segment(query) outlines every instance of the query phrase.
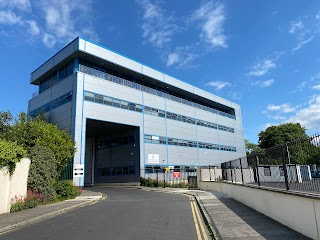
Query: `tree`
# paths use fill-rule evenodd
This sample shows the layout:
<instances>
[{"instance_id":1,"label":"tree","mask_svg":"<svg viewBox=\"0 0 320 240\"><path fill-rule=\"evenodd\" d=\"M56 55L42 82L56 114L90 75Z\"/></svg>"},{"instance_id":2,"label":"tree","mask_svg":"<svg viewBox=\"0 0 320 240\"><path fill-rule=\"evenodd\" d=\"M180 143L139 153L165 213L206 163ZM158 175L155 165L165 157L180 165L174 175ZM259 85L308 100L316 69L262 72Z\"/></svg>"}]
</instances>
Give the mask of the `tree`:
<instances>
[{"instance_id":1,"label":"tree","mask_svg":"<svg viewBox=\"0 0 320 240\"><path fill-rule=\"evenodd\" d=\"M56 193L54 188L55 180L57 176L56 166L54 153L48 148L41 146L35 146L30 149L30 155L31 163L28 178L28 188L44 196L49 201L56 199Z\"/></svg>"},{"instance_id":2,"label":"tree","mask_svg":"<svg viewBox=\"0 0 320 240\"><path fill-rule=\"evenodd\" d=\"M305 140L309 139L305 132L305 128L304 128L298 123L284 123L286 124L281 124L281 125L268 127L265 131L261 131L259 134L259 147L266 149L269 148L281 145L282 144L296 140Z\"/></svg>"},{"instance_id":3,"label":"tree","mask_svg":"<svg viewBox=\"0 0 320 240\"><path fill-rule=\"evenodd\" d=\"M0 137L4 137L4 136L8 131L8 130L10 127L10 123L11 123L13 119L12 114L8 111L3 111L5 112L0 112Z\"/></svg>"},{"instance_id":4,"label":"tree","mask_svg":"<svg viewBox=\"0 0 320 240\"><path fill-rule=\"evenodd\" d=\"M42 117L38 118L31 119L27 119L27 115L24 113L20 113L18 120L11 126L10 131L6 136L6 138L17 143L22 146L30 153L31 149L35 146L41 146L49 148L54 154L56 160L56 164L58 173L61 173L65 167L68 161L74 156L75 150L75 144L72 140L70 135L65 131L59 129L56 125L46 122Z\"/></svg>"},{"instance_id":5,"label":"tree","mask_svg":"<svg viewBox=\"0 0 320 240\"><path fill-rule=\"evenodd\" d=\"M249 142L249 140L245 139L245 143L246 151L247 156L251 154L257 153L261 151L261 148L256 144Z\"/></svg>"}]
</instances>

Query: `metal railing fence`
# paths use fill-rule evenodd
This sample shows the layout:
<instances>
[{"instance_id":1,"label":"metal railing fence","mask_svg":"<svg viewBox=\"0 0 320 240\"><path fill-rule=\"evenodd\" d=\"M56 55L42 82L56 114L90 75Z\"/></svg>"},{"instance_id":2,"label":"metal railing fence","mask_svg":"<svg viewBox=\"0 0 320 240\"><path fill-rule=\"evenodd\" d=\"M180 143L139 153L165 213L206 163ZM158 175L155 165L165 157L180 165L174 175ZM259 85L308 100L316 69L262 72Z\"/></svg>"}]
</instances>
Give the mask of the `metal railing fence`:
<instances>
[{"instance_id":1,"label":"metal railing fence","mask_svg":"<svg viewBox=\"0 0 320 240\"><path fill-rule=\"evenodd\" d=\"M222 163L221 166L213 166L201 167L199 176L201 181L223 181L235 183L256 185L261 186L284 189L294 191L310 192L320 194L320 135L315 135L310 137L289 142L273 148L265 149L247 156Z\"/></svg>"}]
</instances>

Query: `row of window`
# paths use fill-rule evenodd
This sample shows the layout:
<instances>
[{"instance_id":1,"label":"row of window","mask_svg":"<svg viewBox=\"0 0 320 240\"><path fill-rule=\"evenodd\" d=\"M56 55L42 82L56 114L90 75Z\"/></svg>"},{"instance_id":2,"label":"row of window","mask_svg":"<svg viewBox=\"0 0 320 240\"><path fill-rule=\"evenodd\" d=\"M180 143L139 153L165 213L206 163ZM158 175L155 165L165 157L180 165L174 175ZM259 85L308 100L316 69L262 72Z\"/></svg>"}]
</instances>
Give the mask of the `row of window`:
<instances>
[{"instance_id":1,"label":"row of window","mask_svg":"<svg viewBox=\"0 0 320 240\"><path fill-rule=\"evenodd\" d=\"M99 103L120 108L127 109L133 111L141 112L144 107L144 113L151 115L170 119L197 125L229 132L234 133L234 128L229 127L213 123L208 122L185 116L157 109L126 101L90 92L85 91L85 100Z\"/></svg>"},{"instance_id":2,"label":"row of window","mask_svg":"<svg viewBox=\"0 0 320 240\"><path fill-rule=\"evenodd\" d=\"M116 107L125 109L138 112L142 112L143 105L137 104L130 102L114 98L90 92L85 91L85 100L89 101L103 104Z\"/></svg>"},{"instance_id":3,"label":"row of window","mask_svg":"<svg viewBox=\"0 0 320 240\"><path fill-rule=\"evenodd\" d=\"M98 149L99 150L115 147L123 145L132 144L130 143L135 143L135 139L134 136L124 136L126 137L119 138L103 141L101 141L97 143Z\"/></svg>"},{"instance_id":4,"label":"row of window","mask_svg":"<svg viewBox=\"0 0 320 240\"><path fill-rule=\"evenodd\" d=\"M188 147L200 148L217 150L226 151L236 152L236 147L209 143L200 142L188 140L179 139L153 135L144 135L144 137L145 143L164 144Z\"/></svg>"},{"instance_id":5,"label":"row of window","mask_svg":"<svg viewBox=\"0 0 320 240\"><path fill-rule=\"evenodd\" d=\"M165 171L166 170L165 167L167 166L153 165L145 165L145 173L161 173ZM183 172L181 173L188 172L196 172L196 168L193 166L174 166L174 168L171 167L169 171L174 172Z\"/></svg>"},{"instance_id":6,"label":"row of window","mask_svg":"<svg viewBox=\"0 0 320 240\"><path fill-rule=\"evenodd\" d=\"M220 130L234 133L234 128L229 127L213 123L201 120L197 120L197 119L181 115L174 113L168 112L158 109L145 106L144 109L144 113L149 114L155 116L161 117L165 117L169 119L175 120L188 123L215 129L219 129Z\"/></svg>"},{"instance_id":7,"label":"row of window","mask_svg":"<svg viewBox=\"0 0 320 240\"><path fill-rule=\"evenodd\" d=\"M46 90L54 85L72 74L73 74L74 68L74 61L72 61L70 62L59 69L40 82L39 89L39 93L40 93Z\"/></svg>"},{"instance_id":8,"label":"row of window","mask_svg":"<svg viewBox=\"0 0 320 240\"><path fill-rule=\"evenodd\" d=\"M103 71L100 71L80 64L79 67L79 71L87 74L107 80L126 86L146 92L155 95L184 104L198 108L207 111L223 116L230 118L235 119L235 115L224 112L214 108L202 105L198 103L181 98L165 92L158 89L154 89L143 85L139 83L134 82L115 76L112 75Z\"/></svg>"},{"instance_id":9,"label":"row of window","mask_svg":"<svg viewBox=\"0 0 320 240\"><path fill-rule=\"evenodd\" d=\"M121 167L103 168L97 168L97 177L111 176L128 175L134 175L135 173L135 166L121 166Z\"/></svg>"},{"instance_id":10,"label":"row of window","mask_svg":"<svg viewBox=\"0 0 320 240\"><path fill-rule=\"evenodd\" d=\"M44 105L34 110L29 113L29 116L34 117L38 115L42 112L45 113L50 111L54 109L71 101L72 97L72 92L69 92L59 97Z\"/></svg>"}]
</instances>

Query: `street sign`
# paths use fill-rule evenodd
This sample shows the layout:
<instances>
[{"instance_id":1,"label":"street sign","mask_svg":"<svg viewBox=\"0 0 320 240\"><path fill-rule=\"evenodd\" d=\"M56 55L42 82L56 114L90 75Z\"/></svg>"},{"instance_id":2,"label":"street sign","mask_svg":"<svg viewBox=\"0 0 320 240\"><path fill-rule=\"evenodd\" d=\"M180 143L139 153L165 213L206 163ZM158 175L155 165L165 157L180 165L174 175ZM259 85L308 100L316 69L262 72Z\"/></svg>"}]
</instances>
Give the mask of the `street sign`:
<instances>
[{"instance_id":1,"label":"street sign","mask_svg":"<svg viewBox=\"0 0 320 240\"><path fill-rule=\"evenodd\" d=\"M173 178L180 178L181 177L181 173L179 172L173 172Z\"/></svg>"},{"instance_id":2,"label":"street sign","mask_svg":"<svg viewBox=\"0 0 320 240\"><path fill-rule=\"evenodd\" d=\"M74 164L73 173L73 177L83 177L84 175L84 164Z\"/></svg>"},{"instance_id":3,"label":"street sign","mask_svg":"<svg viewBox=\"0 0 320 240\"><path fill-rule=\"evenodd\" d=\"M167 172L168 171L171 169L168 167L165 168Z\"/></svg>"}]
</instances>

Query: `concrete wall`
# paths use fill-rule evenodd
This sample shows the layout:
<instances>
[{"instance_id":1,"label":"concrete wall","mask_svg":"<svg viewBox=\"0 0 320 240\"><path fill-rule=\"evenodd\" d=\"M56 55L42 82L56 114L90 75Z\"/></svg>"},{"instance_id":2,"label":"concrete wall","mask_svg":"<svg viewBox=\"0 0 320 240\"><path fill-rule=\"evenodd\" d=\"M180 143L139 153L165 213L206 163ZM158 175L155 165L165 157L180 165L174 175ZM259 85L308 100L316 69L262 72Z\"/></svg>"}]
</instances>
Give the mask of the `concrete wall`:
<instances>
[{"instance_id":1,"label":"concrete wall","mask_svg":"<svg viewBox=\"0 0 320 240\"><path fill-rule=\"evenodd\" d=\"M11 177L10 176L7 168L5 167L0 169L0 190L1 188L0 195L0 214L9 213L11 205L14 201L15 197L25 197L27 190L27 180L31 161L26 158L22 158L16 165L15 171Z\"/></svg>"},{"instance_id":2,"label":"concrete wall","mask_svg":"<svg viewBox=\"0 0 320 240\"><path fill-rule=\"evenodd\" d=\"M198 181L198 187L203 190L210 190L223 193L246 205L281 223L300 233L313 239L320 239L319 235L320 229L320 198L314 198L292 193L293 192L278 191L268 190L254 187L250 187L238 184L234 184L219 182L204 182Z\"/></svg>"}]
</instances>

